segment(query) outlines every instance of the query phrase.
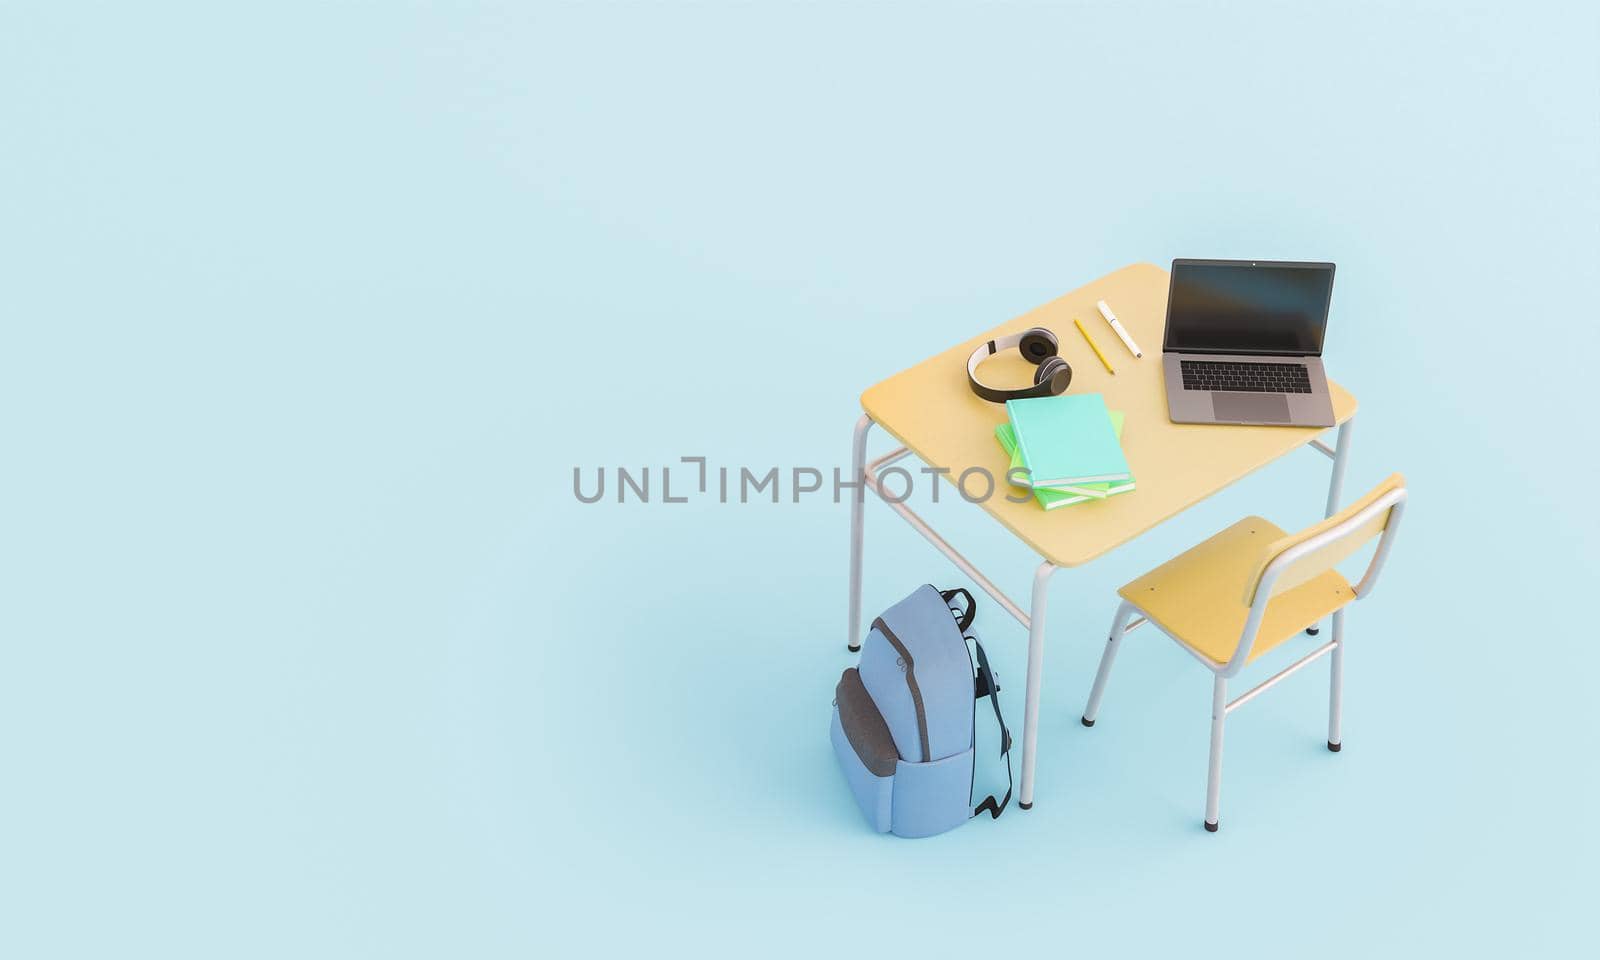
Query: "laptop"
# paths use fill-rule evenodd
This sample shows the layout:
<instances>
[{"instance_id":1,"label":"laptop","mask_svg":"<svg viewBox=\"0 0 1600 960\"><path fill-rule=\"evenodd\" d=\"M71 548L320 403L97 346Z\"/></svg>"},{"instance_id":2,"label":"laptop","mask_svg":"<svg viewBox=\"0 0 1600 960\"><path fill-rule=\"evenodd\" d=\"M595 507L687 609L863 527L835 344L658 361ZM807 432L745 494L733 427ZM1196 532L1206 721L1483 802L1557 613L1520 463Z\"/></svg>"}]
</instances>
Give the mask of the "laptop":
<instances>
[{"instance_id":1,"label":"laptop","mask_svg":"<svg viewBox=\"0 0 1600 960\"><path fill-rule=\"evenodd\" d=\"M1163 349L1164 373L1170 420L1179 423L1211 423L1330 427L1336 422L1321 358L1335 269L1333 263L1177 259L1172 264Z\"/></svg>"}]
</instances>

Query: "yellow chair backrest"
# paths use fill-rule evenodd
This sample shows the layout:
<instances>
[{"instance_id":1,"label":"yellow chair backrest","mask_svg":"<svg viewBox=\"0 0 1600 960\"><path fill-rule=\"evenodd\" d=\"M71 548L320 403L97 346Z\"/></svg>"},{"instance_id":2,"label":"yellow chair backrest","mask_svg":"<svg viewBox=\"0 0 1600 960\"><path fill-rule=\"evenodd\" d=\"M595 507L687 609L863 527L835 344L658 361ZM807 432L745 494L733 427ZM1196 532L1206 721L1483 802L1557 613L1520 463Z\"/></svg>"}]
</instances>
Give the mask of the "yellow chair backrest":
<instances>
[{"instance_id":1,"label":"yellow chair backrest","mask_svg":"<svg viewBox=\"0 0 1600 960\"><path fill-rule=\"evenodd\" d=\"M1272 586L1273 596L1300 585L1320 575L1351 556L1384 531L1394 510L1392 505L1387 509L1375 512L1373 516L1356 528L1297 559L1281 572ZM1405 488L1405 481L1401 474L1395 473L1341 512L1301 531L1281 538L1268 545L1252 576L1248 579L1244 601L1248 605L1253 604L1262 576L1273 561L1291 548L1348 522L1390 492Z\"/></svg>"}]
</instances>

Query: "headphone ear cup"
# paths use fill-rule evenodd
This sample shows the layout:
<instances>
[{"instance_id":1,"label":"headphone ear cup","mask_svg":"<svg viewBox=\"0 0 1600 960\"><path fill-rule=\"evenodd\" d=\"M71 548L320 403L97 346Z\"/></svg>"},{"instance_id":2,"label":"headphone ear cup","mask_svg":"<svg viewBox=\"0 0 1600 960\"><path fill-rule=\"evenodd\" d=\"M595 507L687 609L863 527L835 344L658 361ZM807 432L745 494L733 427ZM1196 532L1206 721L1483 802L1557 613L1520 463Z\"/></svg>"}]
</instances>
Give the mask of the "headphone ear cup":
<instances>
[{"instance_id":1,"label":"headphone ear cup","mask_svg":"<svg viewBox=\"0 0 1600 960\"><path fill-rule=\"evenodd\" d=\"M1056 370L1066 362L1059 357L1047 357L1036 369L1034 379L1035 385L1045 383Z\"/></svg>"},{"instance_id":2,"label":"headphone ear cup","mask_svg":"<svg viewBox=\"0 0 1600 960\"><path fill-rule=\"evenodd\" d=\"M1059 352L1058 340L1051 330L1040 327L1036 327L1023 332L1019 345L1019 351L1030 363L1041 364L1047 359L1056 356Z\"/></svg>"},{"instance_id":3,"label":"headphone ear cup","mask_svg":"<svg viewBox=\"0 0 1600 960\"><path fill-rule=\"evenodd\" d=\"M1052 356L1045 359L1037 369L1034 380L1036 385L1047 385L1051 396L1055 396L1065 392L1072 378L1071 366L1060 356Z\"/></svg>"}]
</instances>

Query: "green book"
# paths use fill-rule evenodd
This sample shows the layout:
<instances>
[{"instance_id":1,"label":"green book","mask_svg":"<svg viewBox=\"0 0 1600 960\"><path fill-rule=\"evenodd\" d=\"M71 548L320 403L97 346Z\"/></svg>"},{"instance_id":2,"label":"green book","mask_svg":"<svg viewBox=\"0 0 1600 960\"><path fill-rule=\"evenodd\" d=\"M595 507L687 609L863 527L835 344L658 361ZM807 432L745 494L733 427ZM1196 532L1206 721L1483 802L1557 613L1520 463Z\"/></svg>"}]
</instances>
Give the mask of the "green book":
<instances>
[{"instance_id":1,"label":"green book","mask_svg":"<svg viewBox=\"0 0 1600 960\"><path fill-rule=\"evenodd\" d=\"M1107 482L1089 485L1098 495L1074 492L1083 486L1062 489L1041 487L1032 487L1036 501L1045 509L1049 510L1135 490L1135 482L1131 479L1125 482L1111 483ZM1014 486L1030 489L1022 480L1026 469L1016 445L1014 432L1009 422L996 427L995 434L1002 448L1011 459L1006 478ZM1120 437L1124 418L1122 412L1112 411L1110 415Z\"/></svg>"},{"instance_id":2,"label":"green book","mask_svg":"<svg viewBox=\"0 0 1600 960\"><path fill-rule=\"evenodd\" d=\"M1036 488L1130 480L1131 474L1101 394L1065 394L1056 396L1009 400L1006 405L1023 461L1031 471L1030 484Z\"/></svg>"}]
</instances>

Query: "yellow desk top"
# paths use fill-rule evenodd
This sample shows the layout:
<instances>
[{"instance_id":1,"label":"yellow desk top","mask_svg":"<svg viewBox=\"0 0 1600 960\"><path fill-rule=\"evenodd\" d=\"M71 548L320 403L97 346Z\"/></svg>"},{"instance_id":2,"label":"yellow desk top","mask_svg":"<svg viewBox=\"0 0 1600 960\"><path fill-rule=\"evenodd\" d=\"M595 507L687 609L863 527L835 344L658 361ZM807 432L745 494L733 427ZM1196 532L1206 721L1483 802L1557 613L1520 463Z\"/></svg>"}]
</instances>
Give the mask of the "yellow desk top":
<instances>
[{"instance_id":1,"label":"yellow desk top","mask_svg":"<svg viewBox=\"0 0 1600 960\"><path fill-rule=\"evenodd\" d=\"M1273 460L1310 442L1323 431L1319 428L1176 424L1168 421L1161 357L1169 273L1148 263L1128 266L992 329L873 386L861 396L862 407L873 420L933 468L948 468L952 484L969 467L982 467L995 478L995 494L980 505L1049 562L1075 567L1101 556ZM1045 511L1035 501L1011 502L1006 495L1018 493L1004 481L1009 461L994 438L994 428L1008 419L1003 406L978 399L966 384L965 359L984 341L1037 325L1053 330L1074 373L1068 393L1102 393L1108 408L1126 412L1122 446L1138 487L1130 493ZM1033 368L1014 350L985 360L981 371L986 382L1002 385L1030 383ZM1095 309L1098 299L1106 300L1145 355L1135 360ZM1355 414L1357 403L1351 394L1330 381L1336 420L1342 424ZM1079 318L1118 372L1108 374L1072 323ZM966 487L973 496L982 494L987 483L973 476Z\"/></svg>"}]
</instances>

